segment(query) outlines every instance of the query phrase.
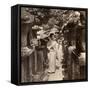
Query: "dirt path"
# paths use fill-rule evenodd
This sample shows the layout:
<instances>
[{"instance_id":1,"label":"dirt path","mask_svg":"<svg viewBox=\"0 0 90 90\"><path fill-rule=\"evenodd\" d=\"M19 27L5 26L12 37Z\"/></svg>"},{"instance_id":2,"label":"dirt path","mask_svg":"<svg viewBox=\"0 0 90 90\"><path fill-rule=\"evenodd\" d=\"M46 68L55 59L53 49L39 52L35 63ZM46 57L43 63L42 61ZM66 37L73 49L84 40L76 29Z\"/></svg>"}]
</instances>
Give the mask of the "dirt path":
<instances>
[{"instance_id":1,"label":"dirt path","mask_svg":"<svg viewBox=\"0 0 90 90\"><path fill-rule=\"evenodd\" d=\"M59 69L56 69L55 73L49 74L48 81L52 81L59 80L63 80L63 76L64 77L62 73L63 69L61 66Z\"/></svg>"},{"instance_id":2,"label":"dirt path","mask_svg":"<svg viewBox=\"0 0 90 90\"><path fill-rule=\"evenodd\" d=\"M43 79L43 81L52 81L63 80L64 76L62 72L65 70L61 67L63 66L61 66L57 69L56 69L55 73L48 73L47 71L49 70L44 71L47 73L46 74Z\"/></svg>"}]
</instances>

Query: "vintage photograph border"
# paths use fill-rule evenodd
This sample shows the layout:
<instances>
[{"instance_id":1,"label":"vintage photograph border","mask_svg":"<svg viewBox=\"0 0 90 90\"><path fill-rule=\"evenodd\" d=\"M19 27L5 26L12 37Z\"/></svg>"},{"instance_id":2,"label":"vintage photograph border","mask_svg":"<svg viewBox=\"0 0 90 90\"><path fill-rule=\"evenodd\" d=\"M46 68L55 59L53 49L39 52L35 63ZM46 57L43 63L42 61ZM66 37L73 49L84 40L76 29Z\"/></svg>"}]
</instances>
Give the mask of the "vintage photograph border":
<instances>
[{"instance_id":1,"label":"vintage photograph border","mask_svg":"<svg viewBox=\"0 0 90 90\"><path fill-rule=\"evenodd\" d=\"M70 83L74 82L72 83L77 82L88 81L88 9L86 8L82 8L70 7L66 7L54 6L50 6L36 5L29 5L21 4L19 5L18 3L18 10L19 8L18 12L19 10L18 15L18 23L19 21L18 28L18 38L17 42L19 43L18 46L19 50L18 51L19 55L18 53L18 61L19 59L18 64L19 68L18 73L19 73L18 77L19 75L18 79L19 81L18 80L19 85L28 85L43 84L48 84L55 83L53 84L58 83L68 83L66 82ZM80 80L69 80L55 81L47 81L33 82L21 82L21 8L23 7L27 7L31 8L29 7L34 8L40 8L55 9L70 10L79 10L77 11L82 10L86 12L86 26L85 24L86 32L85 30L86 34L85 32L86 36L85 34L86 46L86 71L85 69L86 73L86 79Z\"/></svg>"}]
</instances>

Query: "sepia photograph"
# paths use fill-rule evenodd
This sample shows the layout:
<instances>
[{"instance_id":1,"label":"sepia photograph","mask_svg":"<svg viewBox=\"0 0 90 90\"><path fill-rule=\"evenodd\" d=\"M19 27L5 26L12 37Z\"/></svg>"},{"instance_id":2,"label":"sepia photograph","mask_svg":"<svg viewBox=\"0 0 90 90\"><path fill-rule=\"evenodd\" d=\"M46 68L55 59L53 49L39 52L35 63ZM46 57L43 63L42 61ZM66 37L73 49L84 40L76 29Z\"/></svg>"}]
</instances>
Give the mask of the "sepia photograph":
<instances>
[{"instance_id":1,"label":"sepia photograph","mask_svg":"<svg viewBox=\"0 0 90 90\"><path fill-rule=\"evenodd\" d=\"M21 59L21 83L34 82L44 82L49 81L47 82L56 81L67 81L82 80L86 80L87 76L87 13L85 10L81 9L75 9L61 8L33 7L24 7L22 6L20 11L21 15L20 21L21 35Z\"/></svg>"}]
</instances>

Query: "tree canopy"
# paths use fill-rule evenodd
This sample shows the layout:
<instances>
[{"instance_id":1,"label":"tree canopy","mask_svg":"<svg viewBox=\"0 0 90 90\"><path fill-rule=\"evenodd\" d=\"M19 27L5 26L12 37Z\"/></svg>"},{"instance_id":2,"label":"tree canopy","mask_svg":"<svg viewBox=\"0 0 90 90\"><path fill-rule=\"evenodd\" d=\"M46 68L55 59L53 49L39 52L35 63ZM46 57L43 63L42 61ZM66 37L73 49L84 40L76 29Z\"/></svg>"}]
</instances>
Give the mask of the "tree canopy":
<instances>
[{"instance_id":1,"label":"tree canopy","mask_svg":"<svg viewBox=\"0 0 90 90\"><path fill-rule=\"evenodd\" d=\"M36 30L37 29L42 30L42 29L47 32L48 30L49 32L52 28L56 28L60 31L62 31L64 28L65 27L69 24L67 23L74 23L79 22L79 24L80 24L84 23L85 19L85 12L83 11L67 10L59 9L54 9L40 8L21 8L21 18L23 23L31 23L32 27L32 30Z\"/></svg>"}]
</instances>

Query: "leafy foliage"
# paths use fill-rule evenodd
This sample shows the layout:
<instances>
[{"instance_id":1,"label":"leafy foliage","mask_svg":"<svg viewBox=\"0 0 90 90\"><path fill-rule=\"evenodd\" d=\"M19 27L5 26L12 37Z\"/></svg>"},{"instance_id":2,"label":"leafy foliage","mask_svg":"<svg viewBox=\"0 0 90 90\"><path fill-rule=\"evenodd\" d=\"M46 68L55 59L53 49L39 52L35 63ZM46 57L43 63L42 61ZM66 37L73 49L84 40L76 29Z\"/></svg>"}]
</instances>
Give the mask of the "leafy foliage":
<instances>
[{"instance_id":1,"label":"leafy foliage","mask_svg":"<svg viewBox=\"0 0 90 90\"><path fill-rule=\"evenodd\" d=\"M29 23L33 24L32 25L32 30L39 29L37 30L42 30L42 29L46 31L50 31L52 28L56 28L60 31L62 31L68 24L69 23L75 23L79 22L79 25L82 21L83 24L85 20L84 21L85 17L85 12L81 11L83 12L71 10L56 9L49 9L45 8L47 9L43 8L22 8L21 13L22 11L21 17L23 21L24 19L24 23L26 19L26 21L30 21ZM81 20L80 19L80 15L82 14Z\"/></svg>"}]
</instances>

